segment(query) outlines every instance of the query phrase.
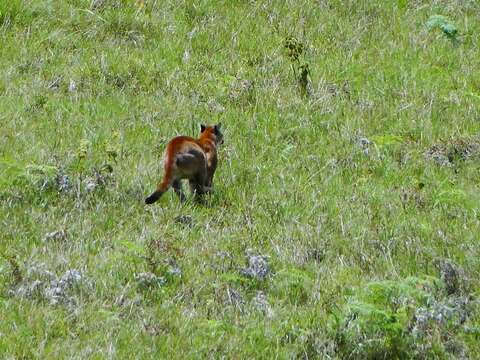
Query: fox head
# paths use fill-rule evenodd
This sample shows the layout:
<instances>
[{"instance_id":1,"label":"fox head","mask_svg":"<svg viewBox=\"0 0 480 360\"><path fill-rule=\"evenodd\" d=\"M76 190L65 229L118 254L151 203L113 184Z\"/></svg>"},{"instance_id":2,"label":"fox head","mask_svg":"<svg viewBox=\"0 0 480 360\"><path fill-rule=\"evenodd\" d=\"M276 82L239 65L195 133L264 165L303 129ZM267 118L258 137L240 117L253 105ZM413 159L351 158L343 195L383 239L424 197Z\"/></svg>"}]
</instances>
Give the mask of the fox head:
<instances>
[{"instance_id":1,"label":"fox head","mask_svg":"<svg viewBox=\"0 0 480 360\"><path fill-rule=\"evenodd\" d=\"M207 126L203 124L201 124L201 136L210 136L214 137L215 144L223 144L224 140L223 135L220 129L221 127L221 123L211 126Z\"/></svg>"}]
</instances>

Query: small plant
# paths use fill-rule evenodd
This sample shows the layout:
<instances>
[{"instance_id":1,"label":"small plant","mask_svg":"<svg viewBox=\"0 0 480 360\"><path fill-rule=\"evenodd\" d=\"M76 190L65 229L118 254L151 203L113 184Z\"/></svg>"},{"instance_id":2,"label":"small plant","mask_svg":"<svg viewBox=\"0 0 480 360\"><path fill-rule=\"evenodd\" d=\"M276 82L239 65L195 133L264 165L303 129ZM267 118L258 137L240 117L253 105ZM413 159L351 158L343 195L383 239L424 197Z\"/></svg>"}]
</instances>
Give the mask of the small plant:
<instances>
[{"instance_id":1,"label":"small plant","mask_svg":"<svg viewBox=\"0 0 480 360\"><path fill-rule=\"evenodd\" d=\"M347 358L356 359L366 359L389 358L393 359L410 358L412 354L417 354L419 358L444 358L447 352L453 352L446 344L447 340L453 340L463 329L462 325L466 320L470 313L468 301L461 297L448 296L447 284L436 277L409 277L398 281L387 281L371 282L363 288L357 290L348 300L337 319L337 345L339 352Z\"/></svg>"},{"instance_id":2,"label":"small plant","mask_svg":"<svg viewBox=\"0 0 480 360\"><path fill-rule=\"evenodd\" d=\"M301 92L303 96L310 96L312 91L311 87L310 72L309 65L306 63L302 65L299 67L300 73L298 80Z\"/></svg>"},{"instance_id":3,"label":"small plant","mask_svg":"<svg viewBox=\"0 0 480 360\"><path fill-rule=\"evenodd\" d=\"M3 257L9 264L11 268L11 273L13 282L12 283L13 286L15 286L22 282L23 280L22 271L21 273L20 267L17 261L15 256L10 255L0 252L0 257Z\"/></svg>"},{"instance_id":4,"label":"small plant","mask_svg":"<svg viewBox=\"0 0 480 360\"><path fill-rule=\"evenodd\" d=\"M292 64L291 65L294 76L296 78L300 88L301 93L303 96L307 96L311 95L311 88L310 69L308 63L304 61L300 63L300 58L305 55L305 50L306 46L299 40L292 36L288 36L284 42L284 47L286 50L286 55L290 60Z\"/></svg>"},{"instance_id":5,"label":"small plant","mask_svg":"<svg viewBox=\"0 0 480 360\"><path fill-rule=\"evenodd\" d=\"M120 154L121 150L120 139L120 134L118 131L114 131L112 136L110 140L105 141L105 151L110 160L113 160L116 164L117 158Z\"/></svg>"},{"instance_id":6,"label":"small plant","mask_svg":"<svg viewBox=\"0 0 480 360\"><path fill-rule=\"evenodd\" d=\"M288 58L293 62L298 62L301 55L303 55L305 50L305 45L293 36L289 36L285 39L284 44L284 48L286 49L287 53L286 53Z\"/></svg>"},{"instance_id":7,"label":"small plant","mask_svg":"<svg viewBox=\"0 0 480 360\"><path fill-rule=\"evenodd\" d=\"M408 325L414 314L416 306L424 306L432 296L429 290L437 287L434 281L430 279L408 278L400 282L390 281L374 282L366 285L365 289L359 289L349 300L344 310L343 318L340 325L339 344L342 352L353 358L393 358L401 354L407 354L411 349L413 339L408 336Z\"/></svg>"},{"instance_id":8,"label":"small plant","mask_svg":"<svg viewBox=\"0 0 480 360\"><path fill-rule=\"evenodd\" d=\"M440 15L432 15L427 22L427 26L429 30L440 29L454 44L458 43L458 37L457 39L458 32L457 28L452 21L450 21L447 17Z\"/></svg>"},{"instance_id":9,"label":"small plant","mask_svg":"<svg viewBox=\"0 0 480 360\"><path fill-rule=\"evenodd\" d=\"M41 164L28 164L26 165L18 162L12 159L0 159L0 170L1 174L0 179L0 184L1 188L6 190L13 187L23 187L28 188L31 186L44 190L53 188L56 182L55 180L59 172L58 167Z\"/></svg>"},{"instance_id":10,"label":"small plant","mask_svg":"<svg viewBox=\"0 0 480 360\"><path fill-rule=\"evenodd\" d=\"M87 140L86 139L82 139L77 150L77 156L79 160L84 160L87 156L90 146L91 148L91 143Z\"/></svg>"}]
</instances>

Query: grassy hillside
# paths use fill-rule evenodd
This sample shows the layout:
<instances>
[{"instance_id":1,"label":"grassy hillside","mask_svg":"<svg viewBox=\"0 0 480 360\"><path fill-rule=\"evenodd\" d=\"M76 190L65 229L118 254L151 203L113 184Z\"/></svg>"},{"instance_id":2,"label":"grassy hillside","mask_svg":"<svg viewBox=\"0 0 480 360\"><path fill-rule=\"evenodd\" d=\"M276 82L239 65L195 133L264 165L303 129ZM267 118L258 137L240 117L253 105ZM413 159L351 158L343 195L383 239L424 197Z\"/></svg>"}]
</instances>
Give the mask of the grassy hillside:
<instances>
[{"instance_id":1,"label":"grassy hillside","mask_svg":"<svg viewBox=\"0 0 480 360\"><path fill-rule=\"evenodd\" d=\"M0 2L0 220L0 352L6 359L291 358L480 358L479 258L480 162L480 4L475 0L398 1L257 1L11 0ZM215 180L215 192L202 204L180 204L172 190L149 208L142 203L162 176L161 157L166 141L179 134L197 136L201 124L222 122L225 136Z\"/></svg>"}]
</instances>

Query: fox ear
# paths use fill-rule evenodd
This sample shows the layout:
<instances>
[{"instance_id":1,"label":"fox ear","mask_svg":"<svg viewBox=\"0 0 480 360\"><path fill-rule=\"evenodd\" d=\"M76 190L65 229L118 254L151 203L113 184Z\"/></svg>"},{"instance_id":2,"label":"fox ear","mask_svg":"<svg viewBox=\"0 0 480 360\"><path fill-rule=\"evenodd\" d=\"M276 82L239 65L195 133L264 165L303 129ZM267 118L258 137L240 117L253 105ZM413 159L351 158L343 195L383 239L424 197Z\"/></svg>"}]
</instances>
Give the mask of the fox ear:
<instances>
[{"instance_id":1,"label":"fox ear","mask_svg":"<svg viewBox=\"0 0 480 360\"><path fill-rule=\"evenodd\" d=\"M216 135L217 134L220 132L221 124L222 123L217 123L219 124L214 125L214 129Z\"/></svg>"},{"instance_id":2,"label":"fox ear","mask_svg":"<svg viewBox=\"0 0 480 360\"><path fill-rule=\"evenodd\" d=\"M201 133L203 133L206 129L206 125L202 124L201 125Z\"/></svg>"}]
</instances>

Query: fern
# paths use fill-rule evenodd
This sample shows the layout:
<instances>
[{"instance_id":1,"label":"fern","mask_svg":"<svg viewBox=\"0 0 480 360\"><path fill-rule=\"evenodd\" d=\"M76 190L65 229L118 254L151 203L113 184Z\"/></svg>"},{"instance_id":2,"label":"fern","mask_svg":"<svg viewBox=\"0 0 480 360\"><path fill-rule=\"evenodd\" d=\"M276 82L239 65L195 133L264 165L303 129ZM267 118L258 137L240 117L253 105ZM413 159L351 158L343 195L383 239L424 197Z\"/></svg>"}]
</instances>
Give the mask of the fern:
<instances>
[{"instance_id":1,"label":"fern","mask_svg":"<svg viewBox=\"0 0 480 360\"><path fill-rule=\"evenodd\" d=\"M440 285L437 278L422 278L410 277L400 281L382 281L369 283L362 289L357 290L344 307L340 316L340 332L338 336L343 350L350 356L356 358L369 358L397 356L408 353L413 345L413 339L407 332L416 310L420 306L426 306L432 301L435 291Z\"/></svg>"},{"instance_id":2,"label":"fern","mask_svg":"<svg viewBox=\"0 0 480 360\"><path fill-rule=\"evenodd\" d=\"M11 159L2 158L4 159L0 159L0 188L6 190L11 187L21 185L31 185L35 186L44 184L53 180L58 174L58 168L54 166L40 164L23 164Z\"/></svg>"}]
</instances>

